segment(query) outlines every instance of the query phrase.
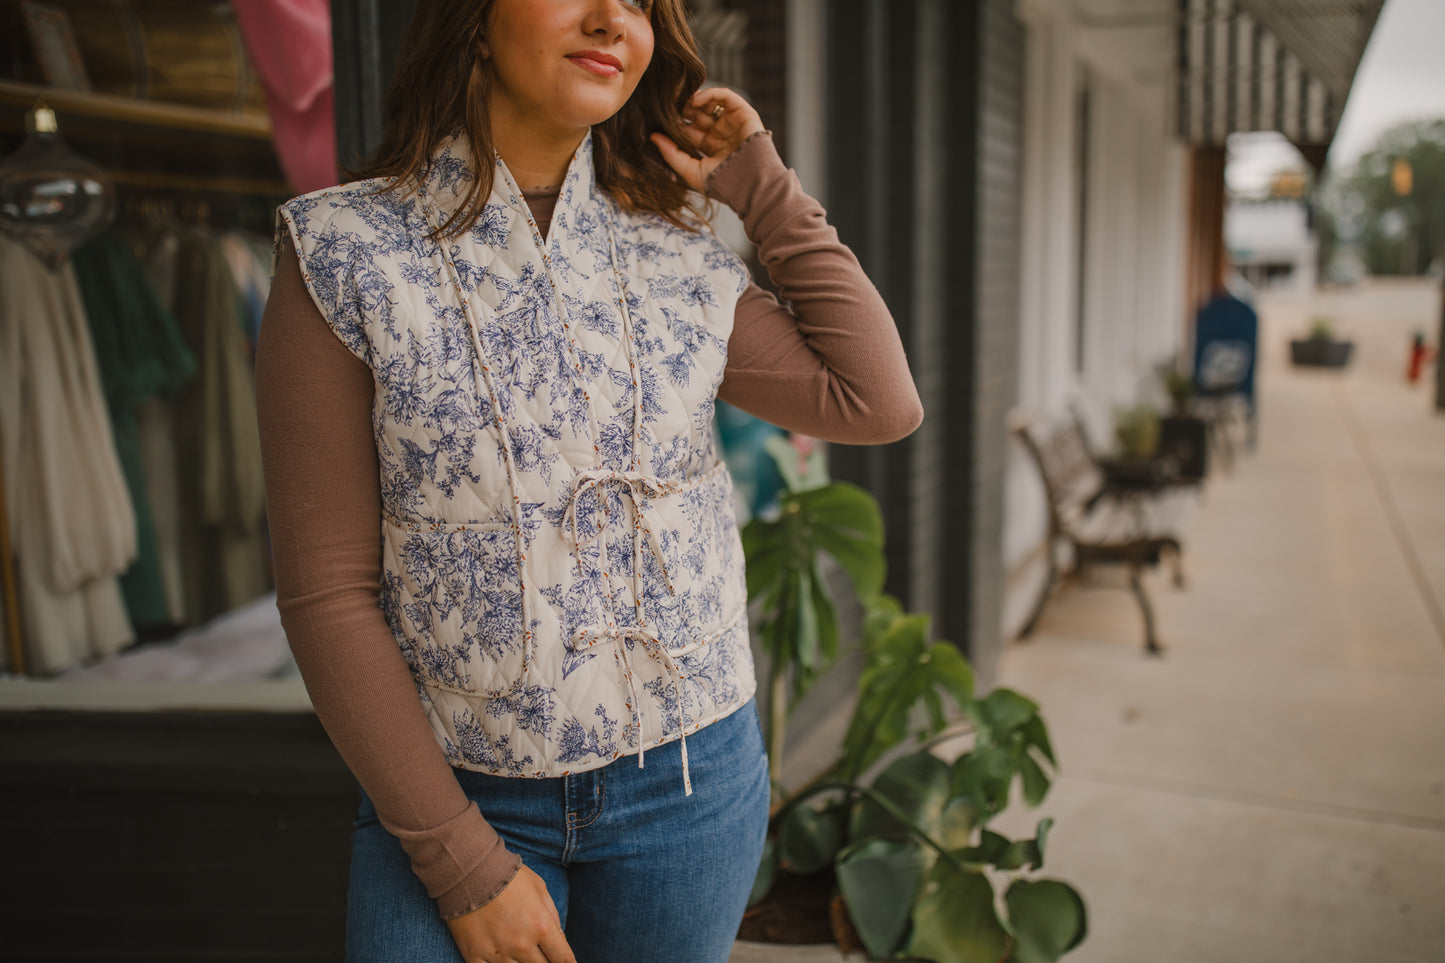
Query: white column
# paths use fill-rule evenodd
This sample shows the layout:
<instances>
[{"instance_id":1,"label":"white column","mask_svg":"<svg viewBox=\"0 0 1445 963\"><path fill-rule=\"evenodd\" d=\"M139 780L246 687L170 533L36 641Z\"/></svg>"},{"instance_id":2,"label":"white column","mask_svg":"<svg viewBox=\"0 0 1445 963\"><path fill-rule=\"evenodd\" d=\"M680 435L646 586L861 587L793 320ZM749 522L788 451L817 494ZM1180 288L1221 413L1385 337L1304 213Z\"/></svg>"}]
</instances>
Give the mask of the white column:
<instances>
[{"instance_id":1,"label":"white column","mask_svg":"<svg viewBox=\"0 0 1445 963\"><path fill-rule=\"evenodd\" d=\"M825 119L827 106L825 92L827 69L825 40L827 25L826 0L788 0L787 43L788 48L787 101L789 128L788 161L797 173L804 189L826 207L827 196L825 149L826 141Z\"/></svg>"},{"instance_id":2,"label":"white column","mask_svg":"<svg viewBox=\"0 0 1445 963\"><path fill-rule=\"evenodd\" d=\"M1022 206L1019 334L1020 338L1018 400L1021 407L1035 409L1045 402L1046 367L1044 354L1048 327L1046 292L1051 282L1051 267L1048 258L1051 192L1049 158L1056 147L1049 102L1051 57L1050 40L1052 25L1040 9L1022 3L1016 8L1025 25L1024 102L1022 161Z\"/></svg>"},{"instance_id":3,"label":"white column","mask_svg":"<svg viewBox=\"0 0 1445 963\"><path fill-rule=\"evenodd\" d=\"M1074 364L1078 302L1078 199L1079 185L1077 105L1079 70L1076 48L1076 27L1069 18L1060 16L1051 21L1048 41L1046 85L1047 136L1045 182L1046 233L1043 240L1041 261L1044 269L1042 305L1042 342L1039 361L1042 377L1039 405L1043 410L1061 411L1078 383Z\"/></svg>"}]
</instances>

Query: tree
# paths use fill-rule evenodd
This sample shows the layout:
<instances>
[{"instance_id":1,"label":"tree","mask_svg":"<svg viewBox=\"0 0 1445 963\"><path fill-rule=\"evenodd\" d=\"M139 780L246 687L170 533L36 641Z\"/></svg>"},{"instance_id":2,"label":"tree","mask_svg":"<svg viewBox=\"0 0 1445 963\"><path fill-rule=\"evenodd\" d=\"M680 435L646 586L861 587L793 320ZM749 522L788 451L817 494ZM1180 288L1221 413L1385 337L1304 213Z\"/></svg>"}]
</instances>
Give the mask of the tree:
<instances>
[{"instance_id":1,"label":"tree","mask_svg":"<svg viewBox=\"0 0 1445 963\"><path fill-rule=\"evenodd\" d=\"M1427 272L1432 262L1445 261L1445 119L1405 122L1386 131L1352 168L1333 178L1323 197L1331 229L1342 241L1353 242L1371 275L1419 275Z\"/></svg>"}]
</instances>

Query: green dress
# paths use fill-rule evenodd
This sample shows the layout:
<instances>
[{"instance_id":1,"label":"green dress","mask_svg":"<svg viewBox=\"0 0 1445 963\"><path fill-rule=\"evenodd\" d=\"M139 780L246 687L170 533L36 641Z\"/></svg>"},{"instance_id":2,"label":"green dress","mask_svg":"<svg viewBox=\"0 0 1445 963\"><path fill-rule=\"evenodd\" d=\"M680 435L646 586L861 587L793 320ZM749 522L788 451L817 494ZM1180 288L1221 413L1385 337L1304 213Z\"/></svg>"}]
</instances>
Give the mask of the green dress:
<instances>
[{"instance_id":1,"label":"green dress","mask_svg":"<svg viewBox=\"0 0 1445 963\"><path fill-rule=\"evenodd\" d=\"M72 258L107 400L117 452L136 513L138 552L135 563L122 575L121 584L130 618L142 635L170 626L171 621L156 539L139 436L137 411L151 399L173 397L193 376L197 365L169 311L162 305L132 250L116 235L107 233L77 249Z\"/></svg>"}]
</instances>

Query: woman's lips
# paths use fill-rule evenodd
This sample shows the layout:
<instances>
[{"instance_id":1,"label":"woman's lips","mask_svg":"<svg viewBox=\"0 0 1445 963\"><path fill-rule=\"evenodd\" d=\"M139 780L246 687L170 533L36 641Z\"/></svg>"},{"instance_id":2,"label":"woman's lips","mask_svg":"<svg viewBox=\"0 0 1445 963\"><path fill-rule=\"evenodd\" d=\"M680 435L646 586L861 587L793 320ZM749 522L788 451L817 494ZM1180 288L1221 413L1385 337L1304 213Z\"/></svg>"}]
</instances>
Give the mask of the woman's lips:
<instances>
[{"instance_id":1,"label":"woman's lips","mask_svg":"<svg viewBox=\"0 0 1445 963\"><path fill-rule=\"evenodd\" d=\"M572 55L568 55L568 59L585 69L597 75L607 77L616 76L621 73L621 62L612 56L594 51L584 51Z\"/></svg>"}]
</instances>

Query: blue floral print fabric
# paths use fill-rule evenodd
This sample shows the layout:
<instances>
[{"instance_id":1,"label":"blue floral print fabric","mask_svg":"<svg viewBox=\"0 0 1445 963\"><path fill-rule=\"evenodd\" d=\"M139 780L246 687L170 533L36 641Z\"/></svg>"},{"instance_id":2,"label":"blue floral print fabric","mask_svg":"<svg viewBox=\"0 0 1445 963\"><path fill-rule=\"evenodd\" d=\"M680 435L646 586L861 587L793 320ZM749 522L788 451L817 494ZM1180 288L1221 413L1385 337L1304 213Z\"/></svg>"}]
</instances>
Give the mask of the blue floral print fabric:
<instances>
[{"instance_id":1,"label":"blue floral print fabric","mask_svg":"<svg viewBox=\"0 0 1445 963\"><path fill-rule=\"evenodd\" d=\"M412 194L369 180L300 196L281 207L277 232L290 232L310 294L339 339L371 368L375 381L373 417L383 507L381 607L413 674L436 736L452 766L495 774L542 777L593 768L691 733L747 703L756 686L747 635L745 580L729 475L714 451L713 410L738 297L749 282L744 266L710 231L686 231L655 216L626 213L595 185L590 136L572 158L546 240L541 237L519 189L498 157L490 200L477 224L457 239L428 239L455 207L475 174L462 141L446 143Z\"/></svg>"}]
</instances>

